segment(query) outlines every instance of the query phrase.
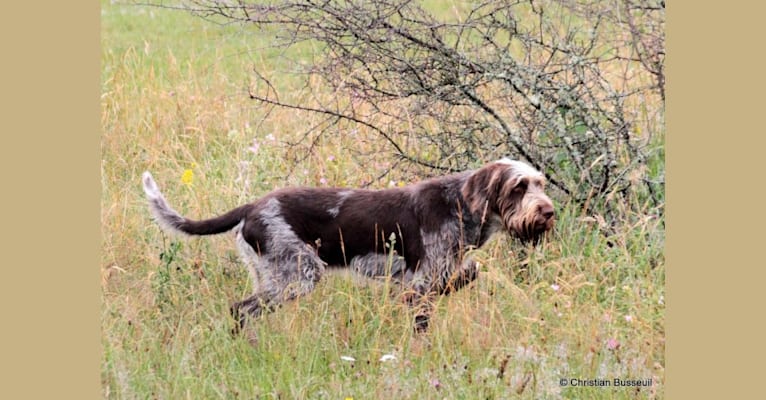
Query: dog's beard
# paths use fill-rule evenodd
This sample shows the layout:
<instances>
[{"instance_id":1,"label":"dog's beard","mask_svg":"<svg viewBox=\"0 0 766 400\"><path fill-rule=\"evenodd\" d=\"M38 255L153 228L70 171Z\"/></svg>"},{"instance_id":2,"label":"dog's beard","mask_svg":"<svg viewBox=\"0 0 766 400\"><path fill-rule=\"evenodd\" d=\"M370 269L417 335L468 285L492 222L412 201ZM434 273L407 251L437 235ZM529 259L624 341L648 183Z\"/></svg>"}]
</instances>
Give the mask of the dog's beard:
<instances>
[{"instance_id":1,"label":"dog's beard","mask_svg":"<svg viewBox=\"0 0 766 400\"><path fill-rule=\"evenodd\" d=\"M531 243L533 245L537 245L542 238L546 235L546 233L552 230L554 223L553 219L544 220L545 218L534 212L524 212L524 210L529 208L522 208L521 210L513 209L506 210L503 214L503 220L505 227L510 234L518 239L525 244Z\"/></svg>"}]
</instances>

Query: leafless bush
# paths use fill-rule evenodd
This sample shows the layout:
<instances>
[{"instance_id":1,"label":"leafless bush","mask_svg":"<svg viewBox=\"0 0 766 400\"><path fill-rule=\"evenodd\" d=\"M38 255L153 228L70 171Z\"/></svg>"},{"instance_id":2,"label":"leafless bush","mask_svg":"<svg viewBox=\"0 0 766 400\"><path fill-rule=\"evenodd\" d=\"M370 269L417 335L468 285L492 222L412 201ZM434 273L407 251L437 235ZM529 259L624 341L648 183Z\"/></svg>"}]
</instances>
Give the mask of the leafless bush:
<instances>
[{"instance_id":1,"label":"leafless bush","mask_svg":"<svg viewBox=\"0 0 766 400\"><path fill-rule=\"evenodd\" d=\"M393 156L409 164L443 170L462 170L505 155L526 160L544 172L561 198L605 213L609 219L627 211L661 212L664 195L662 120L664 104L664 2L648 0L583 1L511 0L477 2L439 19L412 0L257 2L200 0L183 2L179 7L216 22L280 26L282 47L308 41L320 45L321 55L301 72L308 81L319 80L336 95L335 101L296 104L281 101L265 76L256 73L250 97L262 103L324 114L327 124L315 127L315 136L334 132L327 127L354 124L381 137Z\"/></svg>"}]
</instances>

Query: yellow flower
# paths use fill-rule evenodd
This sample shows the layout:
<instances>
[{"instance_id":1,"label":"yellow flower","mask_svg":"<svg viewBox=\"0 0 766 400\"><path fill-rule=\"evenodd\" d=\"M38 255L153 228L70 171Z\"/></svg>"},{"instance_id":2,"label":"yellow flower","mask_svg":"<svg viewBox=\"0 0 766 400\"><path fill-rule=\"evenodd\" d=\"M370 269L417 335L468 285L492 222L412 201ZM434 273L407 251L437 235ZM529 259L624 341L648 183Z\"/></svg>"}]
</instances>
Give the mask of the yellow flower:
<instances>
[{"instance_id":1,"label":"yellow flower","mask_svg":"<svg viewBox=\"0 0 766 400\"><path fill-rule=\"evenodd\" d=\"M188 185L186 186L191 186L193 179L194 175L192 170L190 169L186 169L183 173L181 179L182 183Z\"/></svg>"}]
</instances>

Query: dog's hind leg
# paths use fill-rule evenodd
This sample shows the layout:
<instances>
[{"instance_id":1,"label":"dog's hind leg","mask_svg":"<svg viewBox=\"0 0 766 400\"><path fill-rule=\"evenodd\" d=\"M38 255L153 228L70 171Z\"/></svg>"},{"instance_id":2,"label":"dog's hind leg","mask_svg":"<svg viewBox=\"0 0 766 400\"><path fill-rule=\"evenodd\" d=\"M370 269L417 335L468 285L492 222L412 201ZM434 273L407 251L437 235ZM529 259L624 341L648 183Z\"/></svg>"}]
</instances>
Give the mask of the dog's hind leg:
<instances>
[{"instance_id":1,"label":"dog's hind leg","mask_svg":"<svg viewBox=\"0 0 766 400\"><path fill-rule=\"evenodd\" d=\"M237 323L231 333L235 334L239 333L244 326L248 317L252 318L256 318L262 315L264 311L272 311L275 306L269 297L260 293L256 293L251 296L241 301L232 304L230 308L231 315Z\"/></svg>"},{"instance_id":2,"label":"dog's hind leg","mask_svg":"<svg viewBox=\"0 0 766 400\"><path fill-rule=\"evenodd\" d=\"M247 318L257 318L265 312L273 311L283 303L308 294L315 288L325 270L325 265L309 247L304 247L284 249L277 255L259 257L250 264L254 279L255 291L253 295L232 305L231 312L238 324L234 332L244 328Z\"/></svg>"}]
</instances>

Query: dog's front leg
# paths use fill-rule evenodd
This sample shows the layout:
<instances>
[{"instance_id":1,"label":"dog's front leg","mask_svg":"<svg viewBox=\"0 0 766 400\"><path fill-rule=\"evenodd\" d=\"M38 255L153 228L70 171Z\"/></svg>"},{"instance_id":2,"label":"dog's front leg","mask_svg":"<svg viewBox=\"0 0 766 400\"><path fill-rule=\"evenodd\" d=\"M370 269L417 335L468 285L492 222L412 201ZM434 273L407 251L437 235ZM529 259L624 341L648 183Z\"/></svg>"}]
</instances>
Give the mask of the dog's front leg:
<instances>
[{"instance_id":1,"label":"dog's front leg","mask_svg":"<svg viewBox=\"0 0 766 400\"><path fill-rule=\"evenodd\" d=\"M433 302L435 295L430 289L432 285L429 274L426 274L422 266L413 272L409 271L405 275L403 282L408 289L403 293L403 300L409 307L415 311L415 315L414 328L416 332L422 332L427 330L429 320L434 307Z\"/></svg>"},{"instance_id":2,"label":"dog's front leg","mask_svg":"<svg viewBox=\"0 0 766 400\"><path fill-rule=\"evenodd\" d=\"M441 293L446 295L459 290L471 283L478 277L478 263L475 261L467 258L448 278L442 287Z\"/></svg>"},{"instance_id":3,"label":"dog's front leg","mask_svg":"<svg viewBox=\"0 0 766 400\"><path fill-rule=\"evenodd\" d=\"M433 291L415 289L408 300L409 305L415 310L414 327L415 332L421 333L427 331L431 316L434 312L437 293Z\"/></svg>"},{"instance_id":4,"label":"dog's front leg","mask_svg":"<svg viewBox=\"0 0 766 400\"><path fill-rule=\"evenodd\" d=\"M411 291L407 302L416 310L415 319L415 329L418 333L427 330L430 318L434 310L436 297L440 295L447 295L464 287L474 281L478 276L478 263L470 259L466 259L456 267L450 265L444 260L440 263L433 263L424 268L418 270L414 275L410 283Z\"/></svg>"},{"instance_id":5,"label":"dog's front leg","mask_svg":"<svg viewBox=\"0 0 766 400\"><path fill-rule=\"evenodd\" d=\"M430 318L434 311L437 296L445 292L445 283L454 267L450 264L450 260L441 257L435 260L427 259L420 266L420 267L413 275L409 285L411 289L408 299L408 303L415 311L414 327L416 332L424 332L428 329Z\"/></svg>"}]
</instances>

